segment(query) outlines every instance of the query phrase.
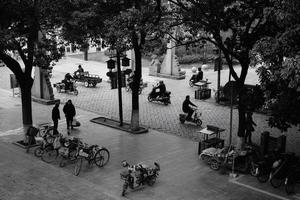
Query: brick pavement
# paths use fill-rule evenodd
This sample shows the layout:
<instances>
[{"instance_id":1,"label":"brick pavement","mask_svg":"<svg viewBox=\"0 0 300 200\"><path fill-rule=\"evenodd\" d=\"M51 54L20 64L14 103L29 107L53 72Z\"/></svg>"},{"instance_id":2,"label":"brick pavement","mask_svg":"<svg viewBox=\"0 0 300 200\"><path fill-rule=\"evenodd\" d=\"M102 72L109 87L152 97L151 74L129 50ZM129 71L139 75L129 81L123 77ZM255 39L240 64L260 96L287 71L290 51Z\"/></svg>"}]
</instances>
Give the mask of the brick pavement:
<instances>
[{"instance_id":1,"label":"brick pavement","mask_svg":"<svg viewBox=\"0 0 300 200\"><path fill-rule=\"evenodd\" d=\"M147 76L148 69L143 67L143 79L148 83L148 87L144 89L139 99L140 105L140 123L148 127L165 132L192 139L193 140L199 140L200 135L196 133L200 128L190 123L181 124L178 119L183 100L188 93L191 97L192 101L199 107L202 113L203 127L209 124L217 126L226 129L221 136L228 142L229 135L230 113L230 108L216 104L212 98L206 101L193 99L195 88L189 87L188 82L191 72L187 69L187 78L183 80L173 80ZM109 84L105 81L107 79L106 75L107 70L105 64L89 61L83 61L76 59L67 58L60 61L55 67L53 73L52 83L62 80L65 73L75 71L79 62L83 65L85 70L91 73L97 73L105 80L95 88L85 88L82 83L78 83L79 96L75 96L70 94L58 93L54 89L55 97L60 99L64 102L71 98L77 107L113 118L118 119L119 115L118 109L118 98L117 90L111 90ZM151 85L157 79L162 79L166 83L167 89L171 91L171 104L167 106L159 103L151 103L147 101L147 95L151 90ZM255 112L253 118L257 125L256 130L252 137L254 142L259 143L261 133L266 130L270 131L272 135L277 136L281 134L277 129L272 129L267 126L266 116ZM298 131L294 128L287 131L287 144L288 150L300 153L300 149L296 146L300 144L300 136ZM123 99L123 115L125 121L130 121L131 113L131 93L127 92L123 89L122 95ZM238 112L234 108L233 115L233 142L235 142L238 123ZM211 87L215 87L215 72L211 71L204 71L204 77L208 77L213 82ZM251 80L247 82L255 81L255 77L253 77L254 70L250 69L249 74ZM226 83L226 80L221 81ZM4 70L0 68L3 72Z\"/></svg>"}]
</instances>

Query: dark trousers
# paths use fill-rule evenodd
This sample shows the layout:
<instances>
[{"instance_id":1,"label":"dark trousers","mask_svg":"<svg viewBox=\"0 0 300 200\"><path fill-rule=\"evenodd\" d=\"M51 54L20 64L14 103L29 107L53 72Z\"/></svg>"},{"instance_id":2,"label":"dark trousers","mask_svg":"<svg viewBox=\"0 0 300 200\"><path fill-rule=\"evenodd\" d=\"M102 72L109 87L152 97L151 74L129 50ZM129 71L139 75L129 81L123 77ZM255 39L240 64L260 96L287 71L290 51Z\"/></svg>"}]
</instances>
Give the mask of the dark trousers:
<instances>
[{"instance_id":1,"label":"dark trousers","mask_svg":"<svg viewBox=\"0 0 300 200\"><path fill-rule=\"evenodd\" d=\"M73 116L66 116L67 129L68 128L70 127L73 128L72 121L73 123Z\"/></svg>"},{"instance_id":2,"label":"dark trousers","mask_svg":"<svg viewBox=\"0 0 300 200\"><path fill-rule=\"evenodd\" d=\"M54 123L53 129L57 131L58 127L58 118L57 120L53 120L53 125Z\"/></svg>"},{"instance_id":3,"label":"dark trousers","mask_svg":"<svg viewBox=\"0 0 300 200\"><path fill-rule=\"evenodd\" d=\"M252 144L251 135L252 137L252 131L248 130L246 130L245 135L245 142L249 144Z\"/></svg>"},{"instance_id":4,"label":"dark trousers","mask_svg":"<svg viewBox=\"0 0 300 200\"><path fill-rule=\"evenodd\" d=\"M189 109L187 113L188 113L186 120L191 120L192 116L192 115L194 111L193 109Z\"/></svg>"}]
</instances>

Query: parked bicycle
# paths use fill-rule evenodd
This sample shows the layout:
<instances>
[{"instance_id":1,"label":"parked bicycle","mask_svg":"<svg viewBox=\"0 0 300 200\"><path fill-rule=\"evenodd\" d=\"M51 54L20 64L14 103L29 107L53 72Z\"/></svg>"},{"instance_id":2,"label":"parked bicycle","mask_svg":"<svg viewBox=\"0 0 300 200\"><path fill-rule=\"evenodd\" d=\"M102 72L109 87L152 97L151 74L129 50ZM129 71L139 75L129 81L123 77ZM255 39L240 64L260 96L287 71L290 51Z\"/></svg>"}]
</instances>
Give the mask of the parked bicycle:
<instances>
[{"instance_id":1,"label":"parked bicycle","mask_svg":"<svg viewBox=\"0 0 300 200\"><path fill-rule=\"evenodd\" d=\"M99 147L98 145L94 145L88 146L88 144L84 143L79 143L79 146L77 150L76 161L74 172L74 175L78 176L81 170L83 161L86 160L88 161L89 166L91 166L94 164L95 164L99 167L101 167L105 166L108 162L110 157L110 154L108 150L104 147Z\"/></svg>"},{"instance_id":2,"label":"parked bicycle","mask_svg":"<svg viewBox=\"0 0 300 200\"><path fill-rule=\"evenodd\" d=\"M83 145L83 144L80 138L71 137L69 138L62 138L61 141L61 146L58 150L58 153L60 157L59 165L60 167L64 167L66 165L67 161L76 161L78 153L79 147Z\"/></svg>"},{"instance_id":3,"label":"parked bicycle","mask_svg":"<svg viewBox=\"0 0 300 200\"><path fill-rule=\"evenodd\" d=\"M43 150L42 153L41 158L44 162L49 163L51 163L57 159L58 155L58 149L59 149L61 145L62 136L63 135L59 134L55 136L53 142L47 144Z\"/></svg>"},{"instance_id":4,"label":"parked bicycle","mask_svg":"<svg viewBox=\"0 0 300 200\"><path fill-rule=\"evenodd\" d=\"M36 143L41 144L44 139L42 138L48 135L53 135L53 126L48 123L42 123L44 124L39 124L39 126L37 127L32 126L28 128L26 135L28 137L28 141L26 151L28 153L30 148L33 145L38 144ZM40 154L39 155L40 157Z\"/></svg>"}]
</instances>

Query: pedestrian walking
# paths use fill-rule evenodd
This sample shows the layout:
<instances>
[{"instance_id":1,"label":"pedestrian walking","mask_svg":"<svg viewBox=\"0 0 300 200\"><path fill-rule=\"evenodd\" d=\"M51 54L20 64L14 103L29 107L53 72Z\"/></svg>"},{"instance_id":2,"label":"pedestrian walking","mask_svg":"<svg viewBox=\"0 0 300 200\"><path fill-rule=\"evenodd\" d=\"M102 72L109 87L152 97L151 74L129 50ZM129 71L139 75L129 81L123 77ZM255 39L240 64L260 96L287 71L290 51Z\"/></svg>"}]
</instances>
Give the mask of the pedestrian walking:
<instances>
[{"instance_id":1,"label":"pedestrian walking","mask_svg":"<svg viewBox=\"0 0 300 200\"><path fill-rule=\"evenodd\" d=\"M245 138L245 142L249 144L253 144L252 143L251 139L252 133L255 129L254 130L254 126L257 126L255 122L254 122L252 117L253 113L249 111L248 113L247 111L246 118L246 129Z\"/></svg>"},{"instance_id":2,"label":"pedestrian walking","mask_svg":"<svg viewBox=\"0 0 300 200\"><path fill-rule=\"evenodd\" d=\"M76 115L76 111L74 105L73 105L71 100L68 100L65 105L64 104L63 111L64 113L66 118L67 128L68 130L71 126L71 129L73 129L73 124L72 126L73 121L73 117Z\"/></svg>"},{"instance_id":3,"label":"pedestrian walking","mask_svg":"<svg viewBox=\"0 0 300 200\"><path fill-rule=\"evenodd\" d=\"M55 134L59 131L57 130L58 128L58 120L60 120L60 116L59 105L61 103L57 102L56 101L55 105L52 110L52 118L54 126L53 129L53 130Z\"/></svg>"}]
</instances>

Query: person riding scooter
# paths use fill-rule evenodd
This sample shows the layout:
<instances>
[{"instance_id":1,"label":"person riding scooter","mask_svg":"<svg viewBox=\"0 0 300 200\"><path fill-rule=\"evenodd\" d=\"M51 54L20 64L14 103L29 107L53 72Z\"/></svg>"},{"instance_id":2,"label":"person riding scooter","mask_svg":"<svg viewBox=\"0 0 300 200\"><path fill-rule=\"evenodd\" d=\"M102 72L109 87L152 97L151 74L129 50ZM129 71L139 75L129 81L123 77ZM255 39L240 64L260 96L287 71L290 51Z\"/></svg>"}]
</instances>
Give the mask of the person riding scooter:
<instances>
[{"instance_id":1,"label":"person riding scooter","mask_svg":"<svg viewBox=\"0 0 300 200\"><path fill-rule=\"evenodd\" d=\"M65 83L65 90L73 90L73 84L71 80L74 78L69 74L71 73L67 73L65 76L64 80L63 81L64 85Z\"/></svg>"},{"instance_id":2,"label":"person riding scooter","mask_svg":"<svg viewBox=\"0 0 300 200\"><path fill-rule=\"evenodd\" d=\"M191 96L187 95L186 98L183 103L182 108L183 112L188 114L186 118L187 121L191 121L193 119L191 118L194 112L194 110L188 105L191 105L195 107L198 107L190 101L190 97Z\"/></svg>"},{"instance_id":3,"label":"person riding scooter","mask_svg":"<svg viewBox=\"0 0 300 200\"><path fill-rule=\"evenodd\" d=\"M80 64L78 67L78 68L74 73L74 78L80 78L80 77L84 71L84 70Z\"/></svg>"},{"instance_id":4,"label":"person riding scooter","mask_svg":"<svg viewBox=\"0 0 300 200\"><path fill-rule=\"evenodd\" d=\"M165 95L166 91L166 87L163 81L159 81L158 87L157 85L154 89L156 92L156 89L159 89L159 91L155 93L155 96L153 97L158 97L156 96L163 97Z\"/></svg>"}]
</instances>

